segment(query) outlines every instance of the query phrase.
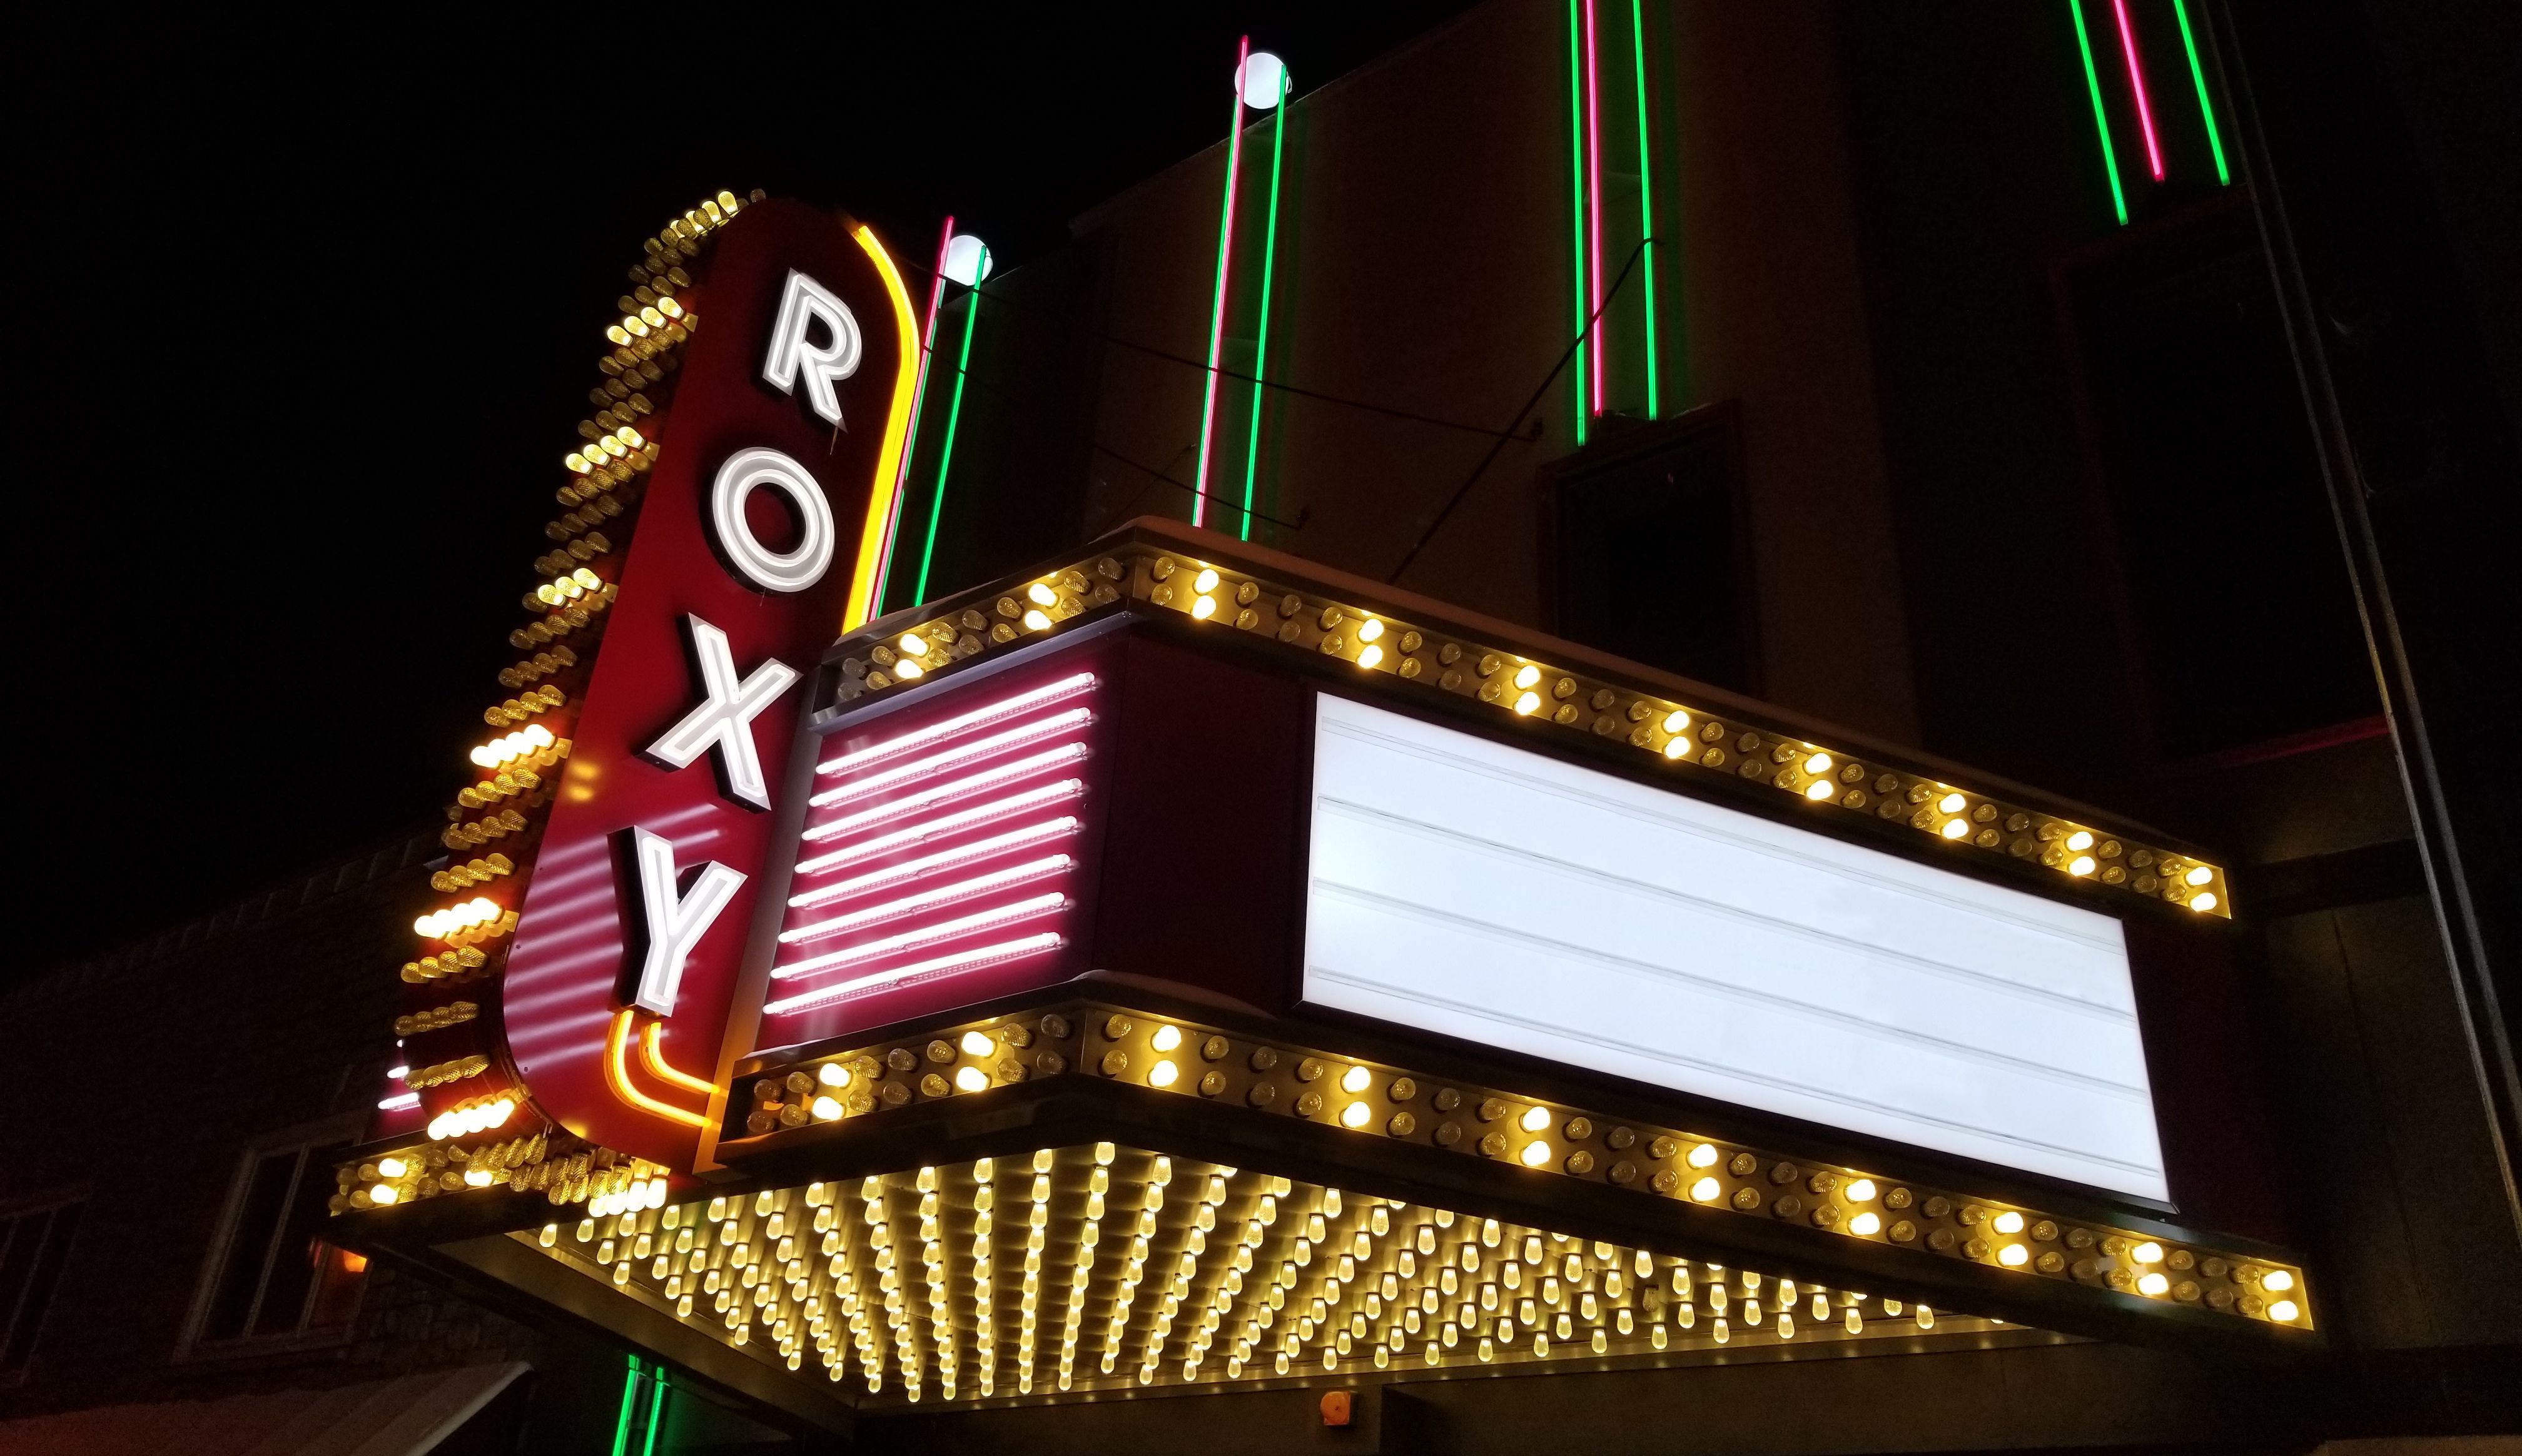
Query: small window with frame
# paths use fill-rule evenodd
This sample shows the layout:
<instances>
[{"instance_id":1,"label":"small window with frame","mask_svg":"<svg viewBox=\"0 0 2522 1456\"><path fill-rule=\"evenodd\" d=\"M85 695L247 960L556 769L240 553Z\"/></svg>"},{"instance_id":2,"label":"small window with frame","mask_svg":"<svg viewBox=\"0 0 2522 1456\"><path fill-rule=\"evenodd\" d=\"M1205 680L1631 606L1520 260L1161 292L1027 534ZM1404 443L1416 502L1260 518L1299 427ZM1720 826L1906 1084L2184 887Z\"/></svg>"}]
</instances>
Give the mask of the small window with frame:
<instances>
[{"instance_id":1,"label":"small window with frame","mask_svg":"<svg viewBox=\"0 0 2522 1456\"><path fill-rule=\"evenodd\" d=\"M346 1337L364 1282L365 1257L323 1241L334 1187L333 1169L351 1146L352 1130L332 1124L265 1140L246 1151L188 1331L185 1353L197 1357L238 1350L330 1342Z\"/></svg>"},{"instance_id":2,"label":"small window with frame","mask_svg":"<svg viewBox=\"0 0 2522 1456\"><path fill-rule=\"evenodd\" d=\"M86 1194L81 1191L55 1193L0 1204L0 1386L23 1381L37 1339L85 1209Z\"/></svg>"}]
</instances>

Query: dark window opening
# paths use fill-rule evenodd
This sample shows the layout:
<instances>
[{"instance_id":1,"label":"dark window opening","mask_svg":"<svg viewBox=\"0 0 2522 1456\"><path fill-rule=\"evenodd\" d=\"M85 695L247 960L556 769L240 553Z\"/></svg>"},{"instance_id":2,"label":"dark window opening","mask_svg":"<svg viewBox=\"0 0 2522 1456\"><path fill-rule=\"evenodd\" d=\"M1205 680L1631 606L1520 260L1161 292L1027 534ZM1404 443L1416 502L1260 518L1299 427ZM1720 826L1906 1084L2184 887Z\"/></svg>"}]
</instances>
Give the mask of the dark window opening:
<instances>
[{"instance_id":1,"label":"dark window opening","mask_svg":"<svg viewBox=\"0 0 2522 1456\"><path fill-rule=\"evenodd\" d=\"M348 1145L294 1147L252 1153L228 1242L222 1250L198 1336L206 1343L319 1333L346 1327L353 1309L365 1259L322 1241L333 1181L328 1174Z\"/></svg>"},{"instance_id":2,"label":"dark window opening","mask_svg":"<svg viewBox=\"0 0 2522 1456\"><path fill-rule=\"evenodd\" d=\"M47 1207L28 1209L0 1219L0 1376L15 1376L25 1370L85 1204L81 1201L66 1201Z\"/></svg>"},{"instance_id":3,"label":"dark window opening","mask_svg":"<svg viewBox=\"0 0 2522 1456\"><path fill-rule=\"evenodd\" d=\"M1757 689L1752 586L1741 500L1738 435L1731 406L1719 404L1608 437L1550 470L1544 489L1548 604L1556 633L1577 642L1710 684L1751 693Z\"/></svg>"},{"instance_id":4,"label":"dark window opening","mask_svg":"<svg viewBox=\"0 0 2522 1456\"><path fill-rule=\"evenodd\" d=\"M2318 729L2379 713L2376 689L2265 259L2245 206L2224 204L2073 258L2060 274L2082 375L2083 403L2119 559L2123 631L2135 665L2158 757L2173 762Z\"/></svg>"}]
</instances>

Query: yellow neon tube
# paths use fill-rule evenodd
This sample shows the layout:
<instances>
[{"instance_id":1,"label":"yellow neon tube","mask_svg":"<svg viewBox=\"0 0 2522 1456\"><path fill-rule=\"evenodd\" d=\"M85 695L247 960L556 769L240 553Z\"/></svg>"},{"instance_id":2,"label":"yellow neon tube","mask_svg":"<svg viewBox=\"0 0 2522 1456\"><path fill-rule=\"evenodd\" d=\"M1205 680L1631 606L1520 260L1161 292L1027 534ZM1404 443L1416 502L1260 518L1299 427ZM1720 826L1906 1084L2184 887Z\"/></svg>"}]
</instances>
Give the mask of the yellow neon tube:
<instances>
[{"instance_id":1,"label":"yellow neon tube","mask_svg":"<svg viewBox=\"0 0 2522 1456\"><path fill-rule=\"evenodd\" d=\"M852 633L875 616L881 604L875 600L884 572L901 488L901 459L906 444L921 353L917 326L907 290L893 262L870 229L861 224L852 235L875 264L886 285L893 305L900 342L897 381L863 529L859 555L841 632Z\"/></svg>"},{"instance_id":2,"label":"yellow neon tube","mask_svg":"<svg viewBox=\"0 0 2522 1456\"><path fill-rule=\"evenodd\" d=\"M652 1021L641 1028L639 1044L641 1062L649 1072L660 1080L706 1097L715 1093L716 1087L708 1080L688 1074L673 1066L664 1059L661 1046L662 1022Z\"/></svg>"},{"instance_id":3,"label":"yellow neon tube","mask_svg":"<svg viewBox=\"0 0 2522 1456\"><path fill-rule=\"evenodd\" d=\"M609 1030L604 1067L608 1087L619 1100L638 1109L697 1128L706 1128L710 1124L705 1116L646 1096L631 1085L627 1064L628 1033L634 1011L627 1007L617 1013Z\"/></svg>"}]
</instances>

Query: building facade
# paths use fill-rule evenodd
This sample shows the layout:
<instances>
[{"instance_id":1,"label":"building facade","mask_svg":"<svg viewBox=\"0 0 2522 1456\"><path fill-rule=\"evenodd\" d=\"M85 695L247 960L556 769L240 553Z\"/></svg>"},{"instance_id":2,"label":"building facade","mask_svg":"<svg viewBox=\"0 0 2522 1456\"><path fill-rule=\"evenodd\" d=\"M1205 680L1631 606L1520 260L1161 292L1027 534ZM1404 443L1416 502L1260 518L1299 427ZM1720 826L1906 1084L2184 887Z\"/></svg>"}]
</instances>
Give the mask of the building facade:
<instances>
[{"instance_id":1,"label":"building facade","mask_svg":"<svg viewBox=\"0 0 2522 1456\"><path fill-rule=\"evenodd\" d=\"M2511 1433L2522 1308L2511 1047L2493 967L2510 963L2512 831L2467 765L2492 761L2467 516L2514 461L2489 226L2423 187L2469 113L2416 90L2443 44L2352 10L2319 41L2252 6L1732 7L1493 0L1348 77L1235 57L1231 133L1082 218L1066 250L993 273L984 248L919 250L788 201L719 194L639 249L476 762L441 832L11 996L3 1431L66 1449L173 1429L418 1449L1177 1445L1472 1451L1568 1443L1807 1451L2252 1446ZM2372 237L2345 176L2404 179L2401 236Z\"/></svg>"}]
</instances>

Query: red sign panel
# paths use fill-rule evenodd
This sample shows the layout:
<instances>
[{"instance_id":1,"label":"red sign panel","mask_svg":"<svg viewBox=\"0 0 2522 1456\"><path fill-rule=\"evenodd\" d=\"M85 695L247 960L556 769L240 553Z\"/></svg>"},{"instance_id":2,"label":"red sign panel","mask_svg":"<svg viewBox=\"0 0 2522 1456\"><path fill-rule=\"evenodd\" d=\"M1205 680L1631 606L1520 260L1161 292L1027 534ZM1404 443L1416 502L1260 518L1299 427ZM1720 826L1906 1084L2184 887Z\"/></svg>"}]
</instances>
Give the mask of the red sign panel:
<instances>
[{"instance_id":1,"label":"red sign panel","mask_svg":"<svg viewBox=\"0 0 2522 1456\"><path fill-rule=\"evenodd\" d=\"M555 801L521 911L501 988L508 1052L539 1110L580 1137L673 1167L689 1167L711 1104L728 1009L772 830L772 800L799 728L808 675L821 648L868 615L878 543L893 500L914 342L903 285L869 233L804 205L769 201L727 225L687 304L705 323L691 341Z\"/></svg>"}]
</instances>

